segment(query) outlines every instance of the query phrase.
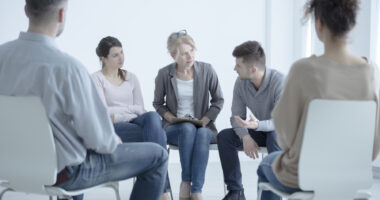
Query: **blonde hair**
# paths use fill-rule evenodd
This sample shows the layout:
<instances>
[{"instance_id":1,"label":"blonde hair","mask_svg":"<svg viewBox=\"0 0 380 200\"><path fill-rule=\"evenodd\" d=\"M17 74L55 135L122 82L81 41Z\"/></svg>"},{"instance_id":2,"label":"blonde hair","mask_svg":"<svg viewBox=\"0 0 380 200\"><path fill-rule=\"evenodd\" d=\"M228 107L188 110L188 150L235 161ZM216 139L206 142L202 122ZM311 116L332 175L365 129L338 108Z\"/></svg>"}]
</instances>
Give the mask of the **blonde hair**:
<instances>
[{"instance_id":1,"label":"blonde hair","mask_svg":"<svg viewBox=\"0 0 380 200\"><path fill-rule=\"evenodd\" d=\"M171 54L175 54L179 51L178 50L179 45L183 44L187 44L196 49L194 40L193 39L190 35L187 34L186 30L183 30L178 32L174 32L168 37L167 44L167 48L169 53Z\"/></svg>"}]
</instances>

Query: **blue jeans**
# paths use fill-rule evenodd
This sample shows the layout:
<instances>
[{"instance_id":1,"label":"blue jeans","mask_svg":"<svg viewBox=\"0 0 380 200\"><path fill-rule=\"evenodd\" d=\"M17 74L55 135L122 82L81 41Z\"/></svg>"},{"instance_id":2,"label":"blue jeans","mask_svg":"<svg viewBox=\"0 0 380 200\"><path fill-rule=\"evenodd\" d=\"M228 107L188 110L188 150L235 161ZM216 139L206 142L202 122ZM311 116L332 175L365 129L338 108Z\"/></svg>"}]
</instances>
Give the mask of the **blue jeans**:
<instances>
[{"instance_id":1,"label":"blue jeans","mask_svg":"<svg viewBox=\"0 0 380 200\"><path fill-rule=\"evenodd\" d=\"M213 134L211 130L207 128L196 128L193 124L185 122L173 125L169 125L166 130L167 135L168 143L173 145L177 145L179 149L180 160L182 169L182 181L192 183L191 188L191 193L201 193L204 182L205 177L205 173L208 161L209 153L209 145L211 141Z\"/></svg>"},{"instance_id":2,"label":"blue jeans","mask_svg":"<svg viewBox=\"0 0 380 200\"><path fill-rule=\"evenodd\" d=\"M292 193L296 192L301 191L300 189L288 187L279 182L279 181L275 175L272 168L272 164L277 157L282 153L282 151L279 151L271 153L265 157L264 158L260 164L257 171L258 177L258 183L267 182L268 184L268 182L275 188L281 191L288 193ZM261 200L282 200L280 199L282 198L270 191L263 191L262 193Z\"/></svg>"},{"instance_id":3,"label":"blue jeans","mask_svg":"<svg viewBox=\"0 0 380 200\"><path fill-rule=\"evenodd\" d=\"M243 149L242 140L238 137L233 129L229 128L230 129L225 129L220 132L217 137L219 154L222 166L224 178L228 190L243 190L241 169L240 168L240 163L238 155L238 151ZM268 153L281 150L278 144L276 139L277 135L275 131L269 132L261 132L249 129L249 134L260 147L267 147Z\"/></svg>"},{"instance_id":4,"label":"blue jeans","mask_svg":"<svg viewBox=\"0 0 380 200\"><path fill-rule=\"evenodd\" d=\"M85 161L81 164L76 166L69 166L64 169L69 179L57 186L65 189L69 191L87 188L104 183L108 182L125 180L126 179L137 176L137 180L134 185L130 199L135 200L147 199L158 200L162 192L166 176L168 156L166 149L156 144L150 143L125 143L119 145L115 151L111 154L100 154L93 151L88 151ZM75 197L75 199L80 199L84 197L81 195Z\"/></svg>"},{"instance_id":5,"label":"blue jeans","mask_svg":"<svg viewBox=\"0 0 380 200\"><path fill-rule=\"evenodd\" d=\"M130 122L122 122L114 124L115 131L119 136L123 142L151 142L156 143L165 148L166 148L166 137L165 132L162 127L161 117L155 112L146 112L136 118Z\"/></svg>"},{"instance_id":6,"label":"blue jeans","mask_svg":"<svg viewBox=\"0 0 380 200\"><path fill-rule=\"evenodd\" d=\"M166 141L166 136L165 132L162 127L161 117L155 112L146 112L136 118L130 122L122 122L114 124L115 131L120 138L121 138L124 143L137 142L151 142L156 143L166 149L167 142ZM164 192L170 191L169 179L167 175L167 179L165 183Z\"/></svg>"}]
</instances>

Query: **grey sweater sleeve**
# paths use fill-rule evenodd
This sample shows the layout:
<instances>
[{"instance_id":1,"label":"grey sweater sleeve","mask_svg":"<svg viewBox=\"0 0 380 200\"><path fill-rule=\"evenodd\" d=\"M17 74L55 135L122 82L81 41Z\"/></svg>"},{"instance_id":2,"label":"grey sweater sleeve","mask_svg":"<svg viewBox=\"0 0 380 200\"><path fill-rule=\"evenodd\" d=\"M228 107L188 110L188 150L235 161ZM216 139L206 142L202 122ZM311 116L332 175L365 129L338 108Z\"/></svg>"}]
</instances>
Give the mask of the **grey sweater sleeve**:
<instances>
[{"instance_id":1,"label":"grey sweater sleeve","mask_svg":"<svg viewBox=\"0 0 380 200\"><path fill-rule=\"evenodd\" d=\"M231 108L232 115L230 119L231 125L236 134L241 138L246 135L248 134L248 129L244 128L243 128L238 124L234 118L234 116L240 116L244 121L246 118L246 105L242 99L240 94L241 82L239 78L237 78L237 80L235 82L233 93L232 107Z\"/></svg>"},{"instance_id":2,"label":"grey sweater sleeve","mask_svg":"<svg viewBox=\"0 0 380 200\"><path fill-rule=\"evenodd\" d=\"M279 100L281 96L284 82L284 77L282 74L278 73L274 76L274 80L270 87L272 87L273 94L272 95L276 106ZM255 130L259 131L262 131L267 132L276 130L275 129L274 124L272 119L267 119L269 120L263 120L258 122L259 125L257 129Z\"/></svg>"}]
</instances>

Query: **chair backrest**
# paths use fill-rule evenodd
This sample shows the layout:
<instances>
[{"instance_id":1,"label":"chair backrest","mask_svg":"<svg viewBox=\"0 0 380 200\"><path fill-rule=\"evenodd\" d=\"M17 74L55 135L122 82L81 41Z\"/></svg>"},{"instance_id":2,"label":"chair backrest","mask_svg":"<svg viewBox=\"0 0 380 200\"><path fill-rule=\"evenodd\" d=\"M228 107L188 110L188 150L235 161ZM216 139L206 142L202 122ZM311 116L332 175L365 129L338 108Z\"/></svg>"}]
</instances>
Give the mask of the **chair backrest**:
<instances>
[{"instance_id":1,"label":"chair backrest","mask_svg":"<svg viewBox=\"0 0 380 200\"><path fill-rule=\"evenodd\" d=\"M57 171L57 161L53 135L43 106L39 97L22 97L0 96L0 180L6 180L9 187L17 191L36 193L44 193L44 185L51 185L55 183Z\"/></svg>"},{"instance_id":2,"label":"chair backrest","mask_svg":"<svg viewBox=\"0 0 380 200\"><path fill-rule=\"evenodd\" d=\"M352 101L315 99L310 102L307 115L299 163L299 183L302 190L314 190L316 199L353 199L357 190L370 188L372 183L372 173L371 169L373 145L374 141L376 114L376 103L372 101Z\"/></svg>"}]
</instances>

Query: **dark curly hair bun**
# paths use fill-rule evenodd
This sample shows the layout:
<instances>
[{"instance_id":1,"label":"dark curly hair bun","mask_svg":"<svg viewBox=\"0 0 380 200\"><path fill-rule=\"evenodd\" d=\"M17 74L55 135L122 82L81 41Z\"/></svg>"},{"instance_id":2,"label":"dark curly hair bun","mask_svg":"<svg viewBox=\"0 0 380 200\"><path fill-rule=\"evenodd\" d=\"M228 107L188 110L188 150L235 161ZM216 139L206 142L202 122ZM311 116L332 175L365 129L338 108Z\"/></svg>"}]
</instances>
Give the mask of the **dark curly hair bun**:
<instances>
[{"instance_id":1,"label":"dark curly hair bun","mask_svg":"<svg viewBox=\"0 0 380 200\"><path fill-rule=\"evenodd\" d=\"M359 8L359 0L311 0L306 4L305 11L305 16L312 14L314 14L315 18L320 20L323 24L327 26L334 36L341 36L345 34L355 26L356 22L356 18L357 12Z\"/></svg>"}]
</instances>

